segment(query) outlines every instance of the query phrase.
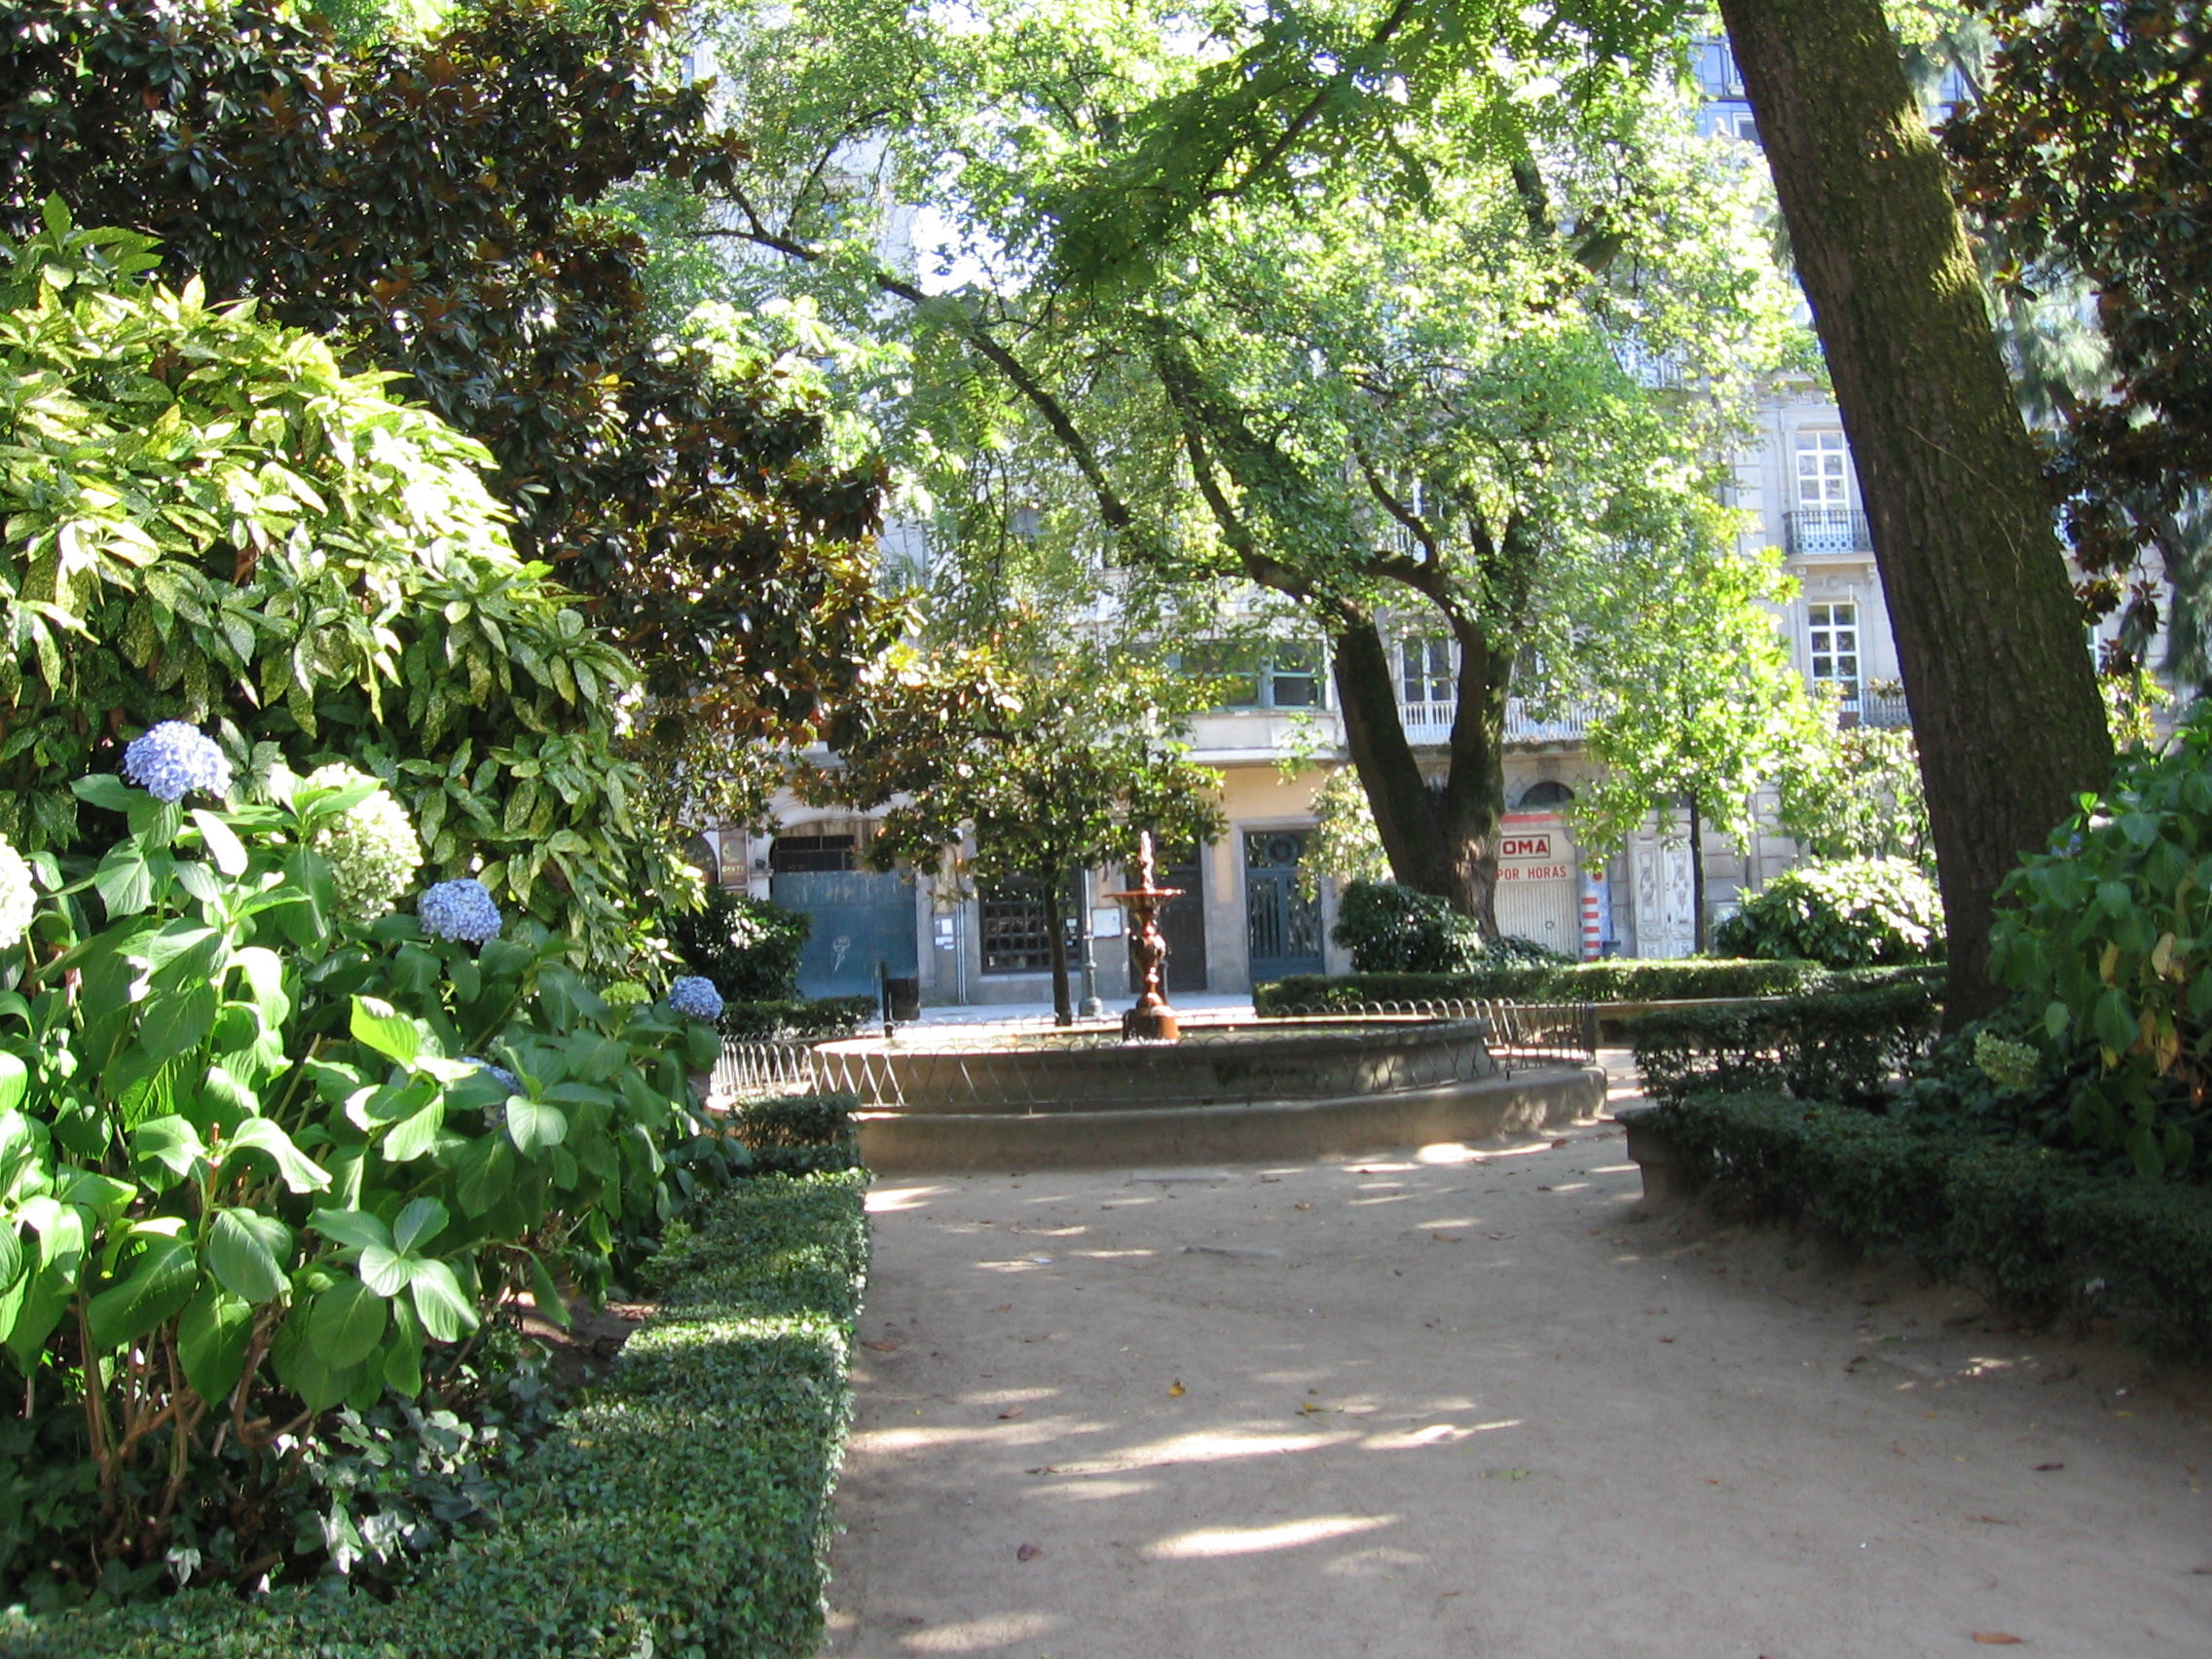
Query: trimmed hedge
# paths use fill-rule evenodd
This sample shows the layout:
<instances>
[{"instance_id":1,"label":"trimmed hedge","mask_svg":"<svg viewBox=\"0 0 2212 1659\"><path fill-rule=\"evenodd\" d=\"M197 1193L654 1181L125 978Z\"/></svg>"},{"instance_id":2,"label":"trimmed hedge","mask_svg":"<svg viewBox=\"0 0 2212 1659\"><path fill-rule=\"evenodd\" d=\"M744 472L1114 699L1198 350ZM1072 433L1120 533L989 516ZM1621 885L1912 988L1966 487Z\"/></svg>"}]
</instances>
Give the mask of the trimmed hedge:
<instances>
[{"instance_id":1,"label":"trimmed hedge","mask_svg":"<svg viewBox=\"0 0 2212 1659\"><path fill-rule=\"evenodd\" d=\"M207 1590L108 1612L17 1617L0 1625L0 1650L33 1659L633 1659L640 1654L807 1659L822 1640L830 1500L849 1416L848 1356L867 1258L864 1171L744 1181L701 1205L695 1231L673 1238L651 1270L664 1288L661 1313L627 1343L608 1377L526 1461L505 1496L501 1530L456 1545L388 1604L307 1586L249 1602Z\"/></svg>"},{"instance_id":2,"label":"trimmed hedge","mask_svg":"<svg viewBox=\"0 0 2212 1659\"><path fill-rule=\"evenodd\" d=\"M1932 983L1904 980L1860 988L1839 988L1748 1003L1654 1011L1624 1021L1648 1095L1665 1105L1697 1091L1738 1092L1777 1088L1799 1098L1866 1103L1887 1092L1891 1081L1928 1053L1937 1035L1940 1009Z\"/></svg>"},{"instance_id":3,"label":"trimmed hedge","mask_svg":"<svg viewBox=\"0 0 2212 1659\"><path fill-rule=\"evenodd\" d=\"M1784 995L1837 986L1881 983L1901 977L1920 980L1930 974L1926 969L1881 969L1837 973L1809 962L1693 958L1689 959L1614 959L1567 965L1497 964L1451 974L1412 973L1293 977L1256 989L1256 1007L1262 1015L1353 1008L1376 1003L1489 999L1601 1003L1664 1001Z\"/></svg>"},{"instance_id":4,"label":"trimmed hedge","mask_svg":"<svg viewBox=\"0 0 2212 1659\"><path fill-rule=\"evenodd\" d=\"M1907 1253L1938 1272L1975 1283L2000 1302L2045 1315L2068 1307L2120 1315L2150 1348L2178 1360L2212 1358L2212 1192L2201 1187L2096 1174L2050 1149L1889 1118L1843 1106L1760 1095L1697 1094L1659 1108L1651 1120L1692 1184L1716 1185L1763 1215L1803 1221L1863 1251Z\"/></svg>"},{"instance_id":5,"label":"trimmed hedge","mask_svg":"<svg viewBox=\"0 0 2212 1659\"><path fill-rule=\"evenodd\" d=\"M858 1131L853 1116L860 1103L857 1095L847 1092L782 1096L741 1101L729 1110L729 1131L748 1150L752 1171L798 1174L857 1167L860 1161Z\"/></svg>"},{"instance_id":6,"label":"trimmed hedge","mask_svg":"<svg viewBox=\"0 0 2212 1659\"><path fill-rule=\"evenodd\" d=\"M775 999L726 1002L718 1026L724 1037L745 1042L778 1039L813 1040L852 1036L878 1014L878 999L866 994L809 999Z\"/></svg>"}]
</instances>

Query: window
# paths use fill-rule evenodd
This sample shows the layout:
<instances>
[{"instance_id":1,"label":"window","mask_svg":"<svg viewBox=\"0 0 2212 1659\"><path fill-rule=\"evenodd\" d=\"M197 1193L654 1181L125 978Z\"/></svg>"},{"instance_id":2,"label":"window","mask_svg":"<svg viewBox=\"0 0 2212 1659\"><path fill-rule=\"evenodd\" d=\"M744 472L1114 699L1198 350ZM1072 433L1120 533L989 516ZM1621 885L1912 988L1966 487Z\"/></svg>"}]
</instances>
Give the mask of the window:
<instances>
[{"instance_id":1,"label":"window","mask_svg":"<svg viewBox=\"0 0 2212 1659\"><path fill-rule=\"evenodd\" d=\"M1741 73L1728 43L1723 40L1707 39L1697 42L1695 49L1698 81L1709 97L1742 99L1746 92Z\"/></svg>"},{"instance_id":2,"label":"window","mask_svg":"<svg viewBox=\"0 0 2212 1659\"><path fill-rule=\"evenodd\" d=\"M1405 704L1425 706L1451 703L1455 696L1455 673L1453 641L1441 636L1406 637L1401 643L1401 699Z\"/></svg>"},{"instance_id":3,"label":"window","mask_svg":"<svg viewBox=\"0 0 2212 1659\"><path fill-rule=\"evenodd\" d=\"M1849 457L1841 430L1807 430L1796 434L1796 502L1799 509L1849 509Z\"/></svg>"},{"instance_id":4,"label":"window","mask_svg":"<svg viewBox=\"0 0 2212 1659\"><path fill-rule=\"evenodd\" d=\"M779 835L772 842L769 857L770 868L775 874L810 871L845 871L857 868L856 838L852 833L841 834Z\"/></svg>"},{"instance_id":5,"label":"window","mask_svg":"<svg viewBox=\"0 0 2212 1659\"><path fill-rule=\"evenodd\" d=\"M1049 972L1051 967L1050 936L1043 884L1030 876L1014 876L981 887L978 896L978 932L983 975L1005 975ZM1071 954L1078 940L1080 884L1071 876L1062 903L1063 929L1069 937Z\"/></svg>"},{"instance_id":6,"label":"window","mask_svg":"<svg viewBox=\"0 0 2212 1659\"><path fill-rule=\"evenodd\" d=\"M1855 604L1820 603L1809 606L1809 642L1810 675L1816 685L1834 682L1842 691L1846 703L1858 702L1860 675L1858 629Z\"/></svg>"},{"instance_id":7,"label":"window","mask_svg":"<svg viewBox=\"0 0 2212 1659\"><path fill-rule=\"evenodd\" d=\"M1270 706L1276 708L1317 708L1322 706L1321 652L1317 646L1277 646L1266 673Z\"/></svg>"},{"instance_id":8,"label":"window","mask_svg":"<svg viewBox=\"0 0 2212 1659\"><path fill-rule=\"evenodd\" d=\"M1200 641L1181 650L1174 659L1180 671L1195 678L1210 679L1224 682L1220 707L1231 709L1259 707L1262 702L1262 651L1250 641Z\"/></svg>"}]
</instances>

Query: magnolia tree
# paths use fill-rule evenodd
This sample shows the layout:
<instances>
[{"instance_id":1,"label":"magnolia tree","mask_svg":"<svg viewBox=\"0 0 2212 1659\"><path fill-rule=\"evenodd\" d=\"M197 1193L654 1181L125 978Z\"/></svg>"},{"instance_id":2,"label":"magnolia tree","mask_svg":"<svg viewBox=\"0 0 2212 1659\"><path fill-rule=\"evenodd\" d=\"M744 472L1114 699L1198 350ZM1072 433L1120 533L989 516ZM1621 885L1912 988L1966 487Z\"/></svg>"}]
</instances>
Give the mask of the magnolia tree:
<instances>
[{"instance_id":1,"label":"magnolia tree","mask_svg":"<svg viewBox=\"0 0 2212 1659\"><path fill-rule=\"evenodd\" d=\"M0 507L9 541L0 558L0 694L10 736L0 755L0 829L25 849L68 849L117 823L70 786L85 770L111 765L121 735L173 717L207 727L241 781L339 757L386 782L413 818L431 870L471 876L610 970L634 957L651 902L696 885L640 808L647 778L618 753L638 673L545 570L515 555L507 514L481 482L486 452L426 412L394 400L383 376L346 373L321 340L152 280L155 254L143 239L116 230L78 230L50 203L43 233L19 244L0 240L0 371L25 391L1 417Z\"/></svg>"},{"instance_id":2,"label":"magnolia tree","mask_svg":"<svg viewBox=\"0 0 2212 1659\"><path fill-rule=\"evenodd\" d=\"M884 811L873 851L879 859L932 860L973 838L973 850L960 861L966 874L984 881L1023 878L1035 883L1045 910L1056 1021L1072 1023L1066 920L1070 878L1100 864L1128 862L1141 830L1166 841L1206 841L1221 832L1218 773L1191 761L1180 728L1204 686L1131 658L1100 652L1073 653L1053 661L1014 660L980 650L944 656L897 677L866 707L866 719L840 741L840 766L810 781L815 793Z\"/></svg>"}]
</instances>

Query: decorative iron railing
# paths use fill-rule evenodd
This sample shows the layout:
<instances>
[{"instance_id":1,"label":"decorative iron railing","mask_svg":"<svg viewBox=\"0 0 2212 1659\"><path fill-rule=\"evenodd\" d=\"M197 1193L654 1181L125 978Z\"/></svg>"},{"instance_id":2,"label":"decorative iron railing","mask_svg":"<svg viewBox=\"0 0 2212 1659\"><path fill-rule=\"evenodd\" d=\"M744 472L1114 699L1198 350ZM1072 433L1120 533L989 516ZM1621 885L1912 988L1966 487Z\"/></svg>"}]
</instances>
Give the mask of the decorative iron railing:
<instances>
[{"instance_id":1,"label":"decorative iron railing","mask_svg":"<svg viewBox=\"0 0 2212 1659\"><path fill-rule=\"evenodd\" d=\"M1863 512L1840 507L1801 509L1784 514L1787 552L1795 555L1872 552L1872 545L1867 518Z\"/></svg>"}]
</instances>

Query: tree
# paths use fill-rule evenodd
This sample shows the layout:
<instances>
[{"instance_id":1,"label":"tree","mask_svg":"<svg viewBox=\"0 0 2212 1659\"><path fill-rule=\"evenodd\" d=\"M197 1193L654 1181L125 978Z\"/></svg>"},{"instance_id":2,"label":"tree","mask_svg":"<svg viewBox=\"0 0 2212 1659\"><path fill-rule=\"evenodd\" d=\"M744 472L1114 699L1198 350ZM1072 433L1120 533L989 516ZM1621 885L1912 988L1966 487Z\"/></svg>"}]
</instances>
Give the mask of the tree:
<instances>
[{"instance_id":1,"label":"tree","mask_svg":"<svg viewBox=\"0 0 2212 1659\"><path fill-rule=\"evenodd\" d=\"M0 95L0 231L30 235L45 198L57 193L84 222L127 225L157 237L171 283L197 276L211 301L252 297L264 317L332 337L352 361L403 375L405 389L485 446L521 552L552 566L643 667L652 706L631 742L690 793L706 793L750 738L806 740L894 632L895 616L876 596L873 546L883 481L872 458L838 451L821 380L793 351L689 350L665 338L647 289L647 245L608 208L616 187L656 170L695 185L728 174L731 145L708 124L705 91L678 85L668 7L573 7L547 0L490 0L447 28L342 51L319 21L275 0L125 0L113 5L10 0L0 10L10 72Z\"/></svg>"},{"instance_id":2,"label":"tree","mask_svg":"<svg viewBox=\"0 0 2212 1659\"><path fill-rule=\"evenodd\" d=\"M1604 769L1576 797L1572 815L1587 853L1605 856L1617 850L1656 807L1667 824L1678 802L1686 812L1696 949L1708 946L1704 829L1711 823L1747 849L1757 828L1757 793L1794 750L1817 738L1823 719L1792 661L1772 610L1793 588L1771 552L1757 560L1730 556L1702 562L1672 588L1637 590L1619 596L1628 612L1610 633L1651 642L1644 650L1598 656L1591 669L1599 717L1588 731L1588 753Z\"/></svg>"},{"instance_id":3,"label":"tree","mask_svg":"<svg viewBox=\"0 0 2212 1659\"><path fill-rule=\"evenodd\" d=\"M983 648L944 655L895 678L840 739L837 764L808 781L812 793L884 811L870 851L880 861L933 861L972 833L976 850L966 861L967 873L986 881L1021 877L1036 883L1046 916L1056 1022L1072 1024L1066 936L1066 895L1073 876L1106 862L1129 862L1139 830L1167 842L1209 839L1220 833L1219 774L1191 761L1177 728L1194 704L1194 682L1124 655L1080 650L1050 661Z\"/></svg>"},{"instance_id":4,"label":"tree","mask_svg":"<svg viewBox=\"0 0 2212 1659\"><path fill-rule=\"evenodd\" d=\"M2112 752L2034 450L2021 424L1941 166L1878 0L1721 0L1860 475L1924 765L1928 803L1951 941L1947 1019L1970 1020L1996 1003L1985 966L1995 889L2020 857L2043 846L2080 793L2101 786Z\"/></svg>"},{"instance_id":5,"label":"tree","mask_svg":"<svg viewBox=\"0 0 2212 1659\"><path fill-rule=\"evenodd\" d=\"M1841 726L1831 721L1818 723L1807 741L1783 757L1778 769L1779 813L1783 827L1818 861L1898 859L1932 872L1934 858L1917 751L1910 727Z\"/></svg>"},{"instance_id":6,"label":"tree","mask_svg":"<svg viewBox=\"0 0 2212 1659\"><path fill-rule=\"evenodd\" d=\"M1169 213L1171 244L1121 259L1101 224L1151 200L1126 175L1167 108L1268 43L1229 20L1195 54L1172 15L1069 4L1010 12L985 35L857 4L779 34L764 16L746 28L763 77L738 99L773 116L752 134L765 178L740 177L730 233L793 261L791 274L859 313L891 295L912 309L917 362L936 371L916 415L940 419L940 454L1018 448L1088 494L1090 519L1121 564L1211 583L1251 583L1286 598L1329 639L1349 748L1397 878L1450 899L1492 930L1506 697L1527 664L1555 677L1523 691L1570 691L1597 587L1641 585L1686 549L1723 535L1706 476L1751 371L1784 350L1783 310L1742 176L1690 137L1679 106L1625 75L1584 107L1520 95L1551 73L1579 73L1512 27L1520 61L1492 59L1401 113L1386 141L1348 166L1210 197ZM864 132L883 162L868 190L927 197L973 283L936 295L837 233L855 218L832 160ZM1458 702L1444 772L1433 790L1397 712L1388 634L1406 625L1450 636L1457 657ZM1708 395L1644 384L1637 365L1667 362ZM1355 7L1308 19L1358 35ZM768 195L793 176L824 181L813 195ZM1495 129L1471 157L1466 129L1485 122Z\"/></svg>"},{"instance_id":7,"label":"tree","mask_svg":"<svg viewBox=\"0 0 2212 1659\"><path fill-rule=\"evenodd\" d=\"M645 780L616 753L623 705L636 689L636 669L506 537L507 516L481 480L485 452L425 411L391 400L383 377L346 374L320 340L154 283L144 240L125 231L73 229L56 202L37 239L0 247L0 517L9 535L0 573L0 832L31 849L70 847L87 831L71 782L88 769L110 770L124 739L167 719L216 726L240 775L251 781L281 758L303 773L335 756L385 779L415 816L433 872L479 875L500 901L534 912L606 969L628 969L650 903L696 888L637 809Z\"/></svg>"},{"instance_id":8,"label":"tree","mask_svg":"<svg viewBox=\"0 0 2212 1659\"><path fill-rule=\"evenodd\" d=\"M2132 638L2147 642L2159 623L2159 595L2136 569L2147 556L2176 589L2176 658L2193 680L2207 680L2204 614L2209 607L2204 493L2212 487L2212 380L2202 367L2212 345L2212 217L2205 203L2203 154L2212 137L2203 7L2189 0L2130 0L2100 7L2050 7L1993 0L1984 8L2002 35L1976 104L1945 129L1944 146L1959 167L1958 196L1979 230L2005 251L1998 286L2009 308L2025 308L2046 293L2089 288L2109 360L2096 362L2093 382L2057 411L2049 475L2065 499L2068 535L2101 606L2125 605Z\"/></svg>"}]
</instances>

